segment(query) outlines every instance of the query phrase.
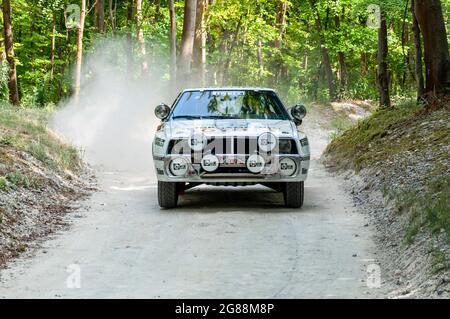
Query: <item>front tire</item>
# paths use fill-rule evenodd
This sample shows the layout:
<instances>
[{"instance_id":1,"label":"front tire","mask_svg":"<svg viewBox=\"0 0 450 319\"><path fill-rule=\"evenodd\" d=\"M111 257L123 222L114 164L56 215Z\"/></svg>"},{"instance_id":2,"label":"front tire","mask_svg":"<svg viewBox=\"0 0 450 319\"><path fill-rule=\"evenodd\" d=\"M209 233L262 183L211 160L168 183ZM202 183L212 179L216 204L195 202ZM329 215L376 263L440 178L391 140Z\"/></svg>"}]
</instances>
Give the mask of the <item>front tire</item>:
<instances>
[{"instance_id":1,"label":"front tire","mask_svg":"<svg viewBox=\"0 0 450 319\"><path fill-rule=\"evenodd\" d=\"M178 200L179 190L178 183L174 182L166 182L158 181L158 202L160 207L165 208L174 208L177 206Z\"/></svg>"},{"instance_id":2,"label":"front tire","mask_svg":"<svg viewBox=\"0 0 450 319\"><path fill-rule=\"evenodd\" d=\"M286 207L293 208L301 208L303 204L304 198L304 182L302 181L300 182L287 182L285 183L284 194L284 199Z\"/></svg>"}]
</instances>

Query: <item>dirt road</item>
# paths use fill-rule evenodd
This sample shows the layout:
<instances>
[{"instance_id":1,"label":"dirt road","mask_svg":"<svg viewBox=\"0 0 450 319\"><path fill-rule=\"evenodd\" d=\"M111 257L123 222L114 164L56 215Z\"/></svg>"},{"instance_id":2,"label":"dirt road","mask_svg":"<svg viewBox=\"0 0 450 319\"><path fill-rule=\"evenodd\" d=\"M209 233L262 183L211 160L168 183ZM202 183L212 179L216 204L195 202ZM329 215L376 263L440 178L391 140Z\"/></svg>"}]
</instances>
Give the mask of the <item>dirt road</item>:
<instances>
[{"instance_id":1,"label":"dirt road","mask_svg":"<svg viewBox=\"0 0 450 319\"><path fill-rule=\"evenodd\" d=\"M301 211L283 208L281 195L263 187L240 188L222 187L202 187L193 189L182 196L180 209L162 211L157 205L155 184L145 172L139 175L97 167L100 189L70 217L71 226L44 243L32 258L22 257L0 273L0 297L73 298L77 297L210 298L287 298L328 297L361 298L386 296L387 287L374 288L366 282L373 282L367 271L376 268L376 251L372 239L372 229L342 189L339 180L329 175L317 160L327 142L328 134L318 123L305 121L313 150L313 164L305 190L305 204Z\"/></svg>"}]
</instances>

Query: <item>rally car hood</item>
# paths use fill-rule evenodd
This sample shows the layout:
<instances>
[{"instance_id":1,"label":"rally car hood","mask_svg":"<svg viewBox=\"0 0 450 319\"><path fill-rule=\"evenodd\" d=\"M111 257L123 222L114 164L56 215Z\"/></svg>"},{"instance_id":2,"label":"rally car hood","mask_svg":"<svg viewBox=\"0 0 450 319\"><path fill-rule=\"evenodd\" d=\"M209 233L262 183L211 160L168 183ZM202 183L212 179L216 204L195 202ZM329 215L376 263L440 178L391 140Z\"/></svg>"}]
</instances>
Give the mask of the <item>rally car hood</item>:
<instances>
[{"instance_id":1,"label":"rally car hood","mask_svg":"<svg viewBox=\"0 0 450 319\"><path fill-rule=\"evenodd\" d=\"M231 134L234 136L257 136L265 132L270 132L277 136L294 136L296 131L296 127L291 121L285 120L270 120L248 119L209 119L205 120L175 120L167 122L166 133L174 137L187 137L194 133L202 133L208 136L228 136Z\"/></svg>"}]
</instances>

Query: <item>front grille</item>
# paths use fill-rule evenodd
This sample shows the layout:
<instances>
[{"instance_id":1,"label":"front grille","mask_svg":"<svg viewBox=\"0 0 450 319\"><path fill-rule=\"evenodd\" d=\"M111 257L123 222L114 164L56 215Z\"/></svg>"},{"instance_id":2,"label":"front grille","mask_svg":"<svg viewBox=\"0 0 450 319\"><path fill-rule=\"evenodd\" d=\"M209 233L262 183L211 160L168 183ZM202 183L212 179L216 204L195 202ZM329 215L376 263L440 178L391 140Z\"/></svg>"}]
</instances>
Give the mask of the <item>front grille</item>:
<instances>
[{"instance_id":1,"label":"front grille","mask_svg":"<svg viewBox=\"0 0 450 319\"><path fill-rule=\"evenodd\" d=\"M203 151L203 154L213 154L244 155L253 154L260 151L257 142L257 137L238 137L216 137L208 138L208 144ZM188 141L185 139L172 139L169 143L168 150L168 154L193 154L188 145ZM298 154L297 145L293 139L280 139L280 141L287 141L291 144L289 149L280 149L279 154Z\"/></svg>"}]
</instances>

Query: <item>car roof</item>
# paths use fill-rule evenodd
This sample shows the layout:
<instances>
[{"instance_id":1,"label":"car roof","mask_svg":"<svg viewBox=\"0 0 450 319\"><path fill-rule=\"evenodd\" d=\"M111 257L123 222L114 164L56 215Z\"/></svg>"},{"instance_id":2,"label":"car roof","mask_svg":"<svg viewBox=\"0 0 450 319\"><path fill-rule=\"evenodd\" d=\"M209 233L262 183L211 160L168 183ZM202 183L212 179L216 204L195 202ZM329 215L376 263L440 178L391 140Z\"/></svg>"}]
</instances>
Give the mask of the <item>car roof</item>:
<instances>
[{"instance_id":1,"label":"car roof","mask_svg":"<svg viewBox=\"0 0 450 319\"><path fill-rule=\"evenodd\" d=\"M209 90L218 91L226 91L230 90L243 91L270 91L275 92L275 90L270 88L256 87L204 87L200 88L191 88L185 89L181 92L203 91L211 91Z\"/></svg>"}]
</instances>

